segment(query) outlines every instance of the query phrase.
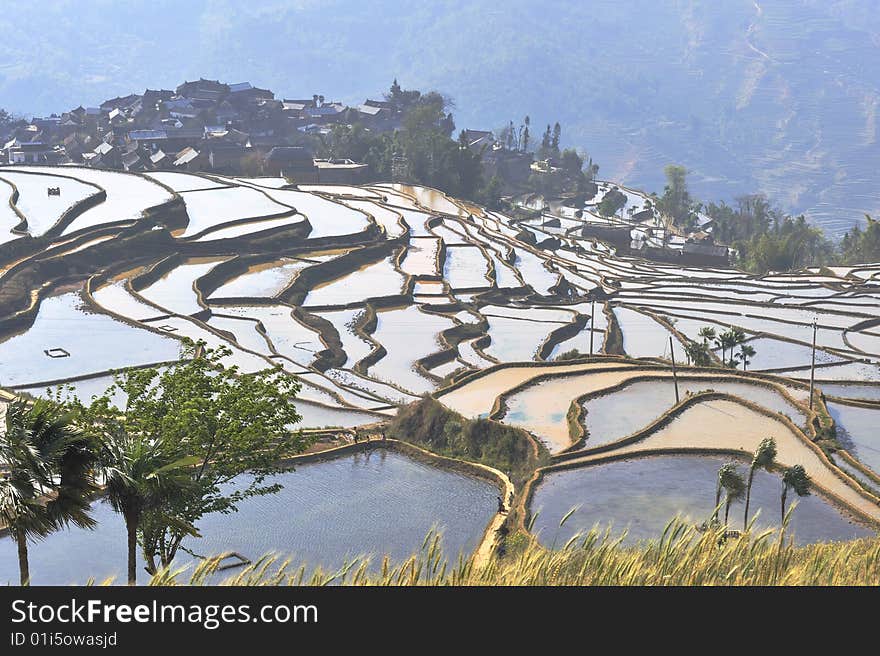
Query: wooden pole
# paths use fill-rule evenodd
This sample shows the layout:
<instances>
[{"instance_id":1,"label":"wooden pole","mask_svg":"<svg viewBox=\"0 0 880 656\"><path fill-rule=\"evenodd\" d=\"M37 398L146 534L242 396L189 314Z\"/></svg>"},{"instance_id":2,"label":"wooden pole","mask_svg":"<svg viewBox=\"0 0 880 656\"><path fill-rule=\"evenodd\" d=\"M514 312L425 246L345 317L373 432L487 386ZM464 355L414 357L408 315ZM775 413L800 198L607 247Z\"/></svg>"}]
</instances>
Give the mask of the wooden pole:
<instances>
[{"instance_id":1,"label":"wooden pole","mask_svg":"<svg viewBox=\"0 0 880 656\"><path fill-rule=\"evenodd\" d=\"M813 327L812 352L810 381L809 398L809 409L812 410L813 406L814 383L815 377L815 358L816 348L817 326L817 320L814 318Z\"/></svg>"},{"instance_id":2,"label":"wooden pole","mask_svg":"<svg viewBox=\"0 0 880 656\"><path fill-rule=\"evenodd\" d=\"M589 329L590 329L590 355L592 356L594 353L594 331L595 309L595 300L593 300L591 307L591 317Z\"/></svg>"},{"instance_id":3,"label":"wooden pole","mask_svg":"<svg viewBox=\"0 0 880 656\"><path fill-rule=\"evenodd\" d=\"M675 394L676 404L680 403L679 389L678 385L677 376L676 366L674 354L673 343L673 338L670 334L669 340L670 346L670 351L672 363L674 384L675 390Z\"/></svg>"}]
</instances>

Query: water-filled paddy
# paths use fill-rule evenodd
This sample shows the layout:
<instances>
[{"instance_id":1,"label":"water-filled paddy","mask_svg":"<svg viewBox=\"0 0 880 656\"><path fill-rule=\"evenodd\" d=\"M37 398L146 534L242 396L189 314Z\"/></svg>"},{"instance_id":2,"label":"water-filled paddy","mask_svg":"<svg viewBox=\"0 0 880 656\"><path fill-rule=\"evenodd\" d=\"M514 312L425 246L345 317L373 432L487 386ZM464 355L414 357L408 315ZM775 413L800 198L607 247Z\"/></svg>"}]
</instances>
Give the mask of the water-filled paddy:
<instances>
[{"instance_id":1,"label":"water-filled paddy","mask_svg":"<svg viewBox=\"0 0 880 656\"><path fill-rule=\"evenodd\" d=\"M190 237L227 222L247 218L265 217L292 212L291 208L274 201L260 190L246 187L226 187L228 188L213 189L185 192L181 194L185 200L189 223L180 236Z\"/></svg>"},{"instance_id":2,"label":"water-filled paddy","mask_svg":"<svg viewBox=\"0 0 880 656\"><path fill-rule=\"evenodd\" d=\"M199 242L204 242L222 239L226 239L248 235L256 235L262 232L275 229L284 226L292 226L304 222L304 217L296 214L277 218L230 225L226 227L219 227L206 232L201 236L192 241Z\"/></svg>"},{"instance_id":3,"label":"water-filled paddy","mask_svg":"<svg viewBox=\"0 0 880 656\"><path fill-rule=\"evenodd\" d=\"M295 403L297 411L303 419L298 426L305 428L317 428L334 427L347 428L372 423L384 419L382 416L343 407L330 407L307 401L299 400Z\"/></svg>"},{"instance_id":4,"label":"water-filled paddy","mask_svg":"<svg viewBox=\"0 0 880 656\"><path fill-rule=\"evenodd\" d=\"M377 223L385 229L387 235L392 238L398 237L408 233L408 229L402 224L400 213L385 207L378 203L365 200L359 201L346 200L344 201L347 206L365 213L371 215Z\"/></svg>"},{"instance_id":5,"label":"water-filled paddy","mask_svg":"<svg viewBox=\"0 0 880 656\"><path fill-rule=\"evenodd\" d=\"M415 361L440 350L438 336L440 332L453 326L454 322L446 317L421 312L417 305L402 309L384 310L378 313L377 327L371 337L385 347L387 354L369 369L370 373L379 379L395 383L407 390L416 393L422 393L432 390L435 384L414 370Z\"/></svg>"},{"instance_id":6,"label":"water-filled paddy","mask_svg":"<svg viewBox=\"0 0 880 656\"><path fill-rule=\"evenodd\" d=\"M480 249L472 246L454 246L446 248L443 274L451 289L460 289L489 287L491 283L488 278L488 262Z\"/></svg>"},{"instance_id":7,"label":"water-filled paddy","mask_svg":"<svg viewBox=\"0 0 880 656\"><path fill-rule=\"evenodd\" d=\"M766 370L781 369L810 366L812 357L812 350L810 346L769 338L757 337L746 342L755 349L756 354L750 358L748 368L752 370ZM816 364L827 364L844 361L841 358L825 351L816 349ZM715 353L720 357L721 351L716 348ZM736 354L740 350L735 349Z\"/></svg>"},{"instance_id":8,"label":"water-filled paddy","mask_svg":"<svg viewBox=\"0 0 880 656\"><path fill-rule=\"evenodd\" d=\"M262 324L269 340L278 353L303 366L308 366L315 359L315 354L325 348L318 334L298 321L292 316L293 308L281 305L266 306L223 306L217 311L230 315L259 320ZM260 352L264 349L253 349Z\"/></svg>"},{"instance_id":9,"label":"water-filled paddy","mask_svg":"<svg viewBox=\"0 0 880 656\"><path fill-rule=\"evenodd\" d=\"M682 344L664 327L658 322L649 316L624 307L615 307L614 312L623 336L623 348L626 354L632 357L640 358L645 357L670 358L670 344L669 339L671 335L675 356L678 362L684 362L684 350Z\"/></svg>"},{"instance_id":10,"label":"water-filled paddy","mask_svg":"<svg viewBox=\"0 0 880 656\"><path fill-rule=\"evenodd\" d=\"M298 212L307 218L312 228L308 236L310 239L361 232L369 226L369 221L365 213L341 203L332 201L320 196L299 191L289 190L273 190L265 189L266 193L275 200L281 203L295 207Z\"/></svg>"},{"instance_id":11,"label":"water-filled paddy","mask_svg":"<svg viewBox=\"0 0 880 656\"><path fill-rule=\"evenodd\" d=\"M191 191L214 188L223 186L223 183L210 179L201 176L178 172L168 171L154 171L145 175L169 187L177 192Z\"/></svg>"},{"instance_id":12,"label":"water-filled paddy","mask_svg":"<svg viewBox=\"0 0 880 656\"><path fill-rule=\"evenodd\" d=\"M27 217L28 231L34 237L41 236L54 225L68 209L99 192L97 188L74 179L58 176L17 172L4 169L0 171L0 177L14 184L20 193L15 206ZM48 187L59 188L62 194L49 196L47 192Z\"/></svg>"},{"instance_id":13,"label":"water-filled paddy","mask_svg":"<svg viewBox=\"0 0 880 656\"><path fill-rule=\"evenodd\" d=\"M121 279L102 286L91 294L98 305L107 310L137 321L162 315L163 311L147 304L132 294L125 286L125 280Z\"/></svg>"},{"instance_id":14,"label":"water-filled paddy","mask_svg":"<svg viewBox=\"0 0 880 656\"><path fill-rule=\"evenodd\" d=\"M401 269L404 273L415 276L438 276L438 262L437 255L439 247L439 240L430 238L412 238L406 250L406 255L401 264Z\"/></svg>"},{"instance_id":15,"label":"water-filled paddy","mask_svg":"<svg viewBox=\"0 0 880 656\"><path fill-rule=\"evenodd\" d=\"M519 273L525 283L533 288L537 294L548 294L550 288L556 285L558 280L558 275L548 270L544 265L544 260L526 249L522 248L517 251L515 266Z\"/></svg>"},{"instance_id":16,"label":"water-filled paddy","mask_svg":"<svg viewBox=\"0 0 880 656\"><path fill-rule=\"evenodd\" d=\"M298 563L304 561L329 568L339 567L345 559L364 553L389 554L399 560L420 549L425 534L435 525L444 529L444 548L453 561L459 551L468 552L476 546L496 506L497 489L487 482L426 465L393 452L379 450L324 462L298 465L296 471L278 477L285 487L278 494L246 500L239 505L240 513L207 516L198 526L204 538L187 540L184 544L199 554L214 554L232 550L254 559L270 551L293 556ZM100 525L95 531L73 530L58 533L31 547L30 560L33 581L35 585L84 583L90 575L100 580L112 574L121 580L125 573L125 534L123 520L104 503L97 503L94 514ZM0 539L0 582L17 582L18 570L15 546L8 538ZM139 576L143 582L146 575L139 565ZM189 562L191 558L182 554L180 561Z\"/></svg>"},{"instance_id":17,"label":"water-filled paddy","mask_svg":"<svg viewBox=\"0 0 880 656\"><path fill-rule=\"evenodd\" d=\"M613 525L615 535L628 528L625 544L660 537L667 522L678 513L699 524L710 516L714 507L714 497L718 468L731 458L712 456L675 455L626 460L549 474L537 489L531 505L533 511L540 511L534 527L542 544L561 546L576 533L588 531L594 524ZM872 530L855 523L817 494L800 499L792 517L791 529L798 544L832 540L844 540L872 535ZM750 517L760 509L760 516L756 524L759 529L779 524L781 485L778 475L760 471L755 476L751 498ZM744 506L738 503L731 506L730 521L734 528L741 528ZM559 521L575 505L580 506L560 529ZM744 461L740 469L745 473L747 465Z\"/></svg>"},{"instance_id":18,"label":"water-filled paddy","mask_svg":"<svg viewBox=\"0 0 880 656\"><path fill-rule=\"evenodd\" d=\"M239 345L249 350L266 355L271 355L268 341L257 329L257 322L248 318L223 316L215 313L207 321L208 325L217 330L230 333ZM220 308L219 313L226 309Z\"/></svg>"},{"instance_id":19,"label":"water-filled paddy","mask_svg":"<svg viewBox=\"0 0 880 656\"><path fill-rule=\"evenodd\" d=\"M26 331L12 336L0 343L0 381L8 387L85 375L133 365L175 360L179 357L180 347L179 342L143 329L138 329L104 314L94 312L87 309L78 293L70 292L42 299L34 324ZM51 349L63 349L67 356ZM62 357L50 357L45 350Z\"/></svg>"},{"instance_id":20,"label":"water-filled paddy","mask_svg":"<svg viewBox=\"0 0 880 656\"><path fill-rule=\"evenodd\" d=\"M483 349L486 354L497 359L502 362L508 362L520 360L531 360L535 358L539 349L553 331L564 325L559 323L524 320L505 317L490 316L486 318L489 324L488 333L492 341L489 346Z\"/></svg>"},{"instance_id":21,"label":"water-filled paddy","mask_svg":"<svg viewBox=\"0 0 880 656\"><path fill-rule=\"evenodd\" d=\"M880 409L867 408L828 401L827 406L836 426L838 439L854 458L876 473L880 474L880 413Z\"/></svg>"},{"instance_id":22,"label":"water-filled paddy","mask_svg":"<svg viewBox=\"0 0 880 656\"><path fill-rule=\"evenodd\" d=\"M374 347L371 343L360 336L354 330L354 325L365 311L363 309L357 308L348 310L327 311L316 313L333 324L339 335L343 349L348 357L342 367L351 367L372 351Z\"/></svg>"},{"instance_id":23,"label":"water-filled paddy","mask_svg":"<svg viewBox=\"0 0 880 656\"><path fill-rule=\"evenodd\" d=\"M832 383L821 383L819 386L826 395L860 400L875 401L880 401L880 385L876 385Z\"/></svg>"},{"instance_id":24,"label":"water-filled paddy","mask_svg":"<svg viewBox=\"0 0 880 656\"><path fill-rule=\"evenodd\" d=\"M307 258L283 258L269 262L252 266L245 272L226 282L210 294L210 298L235 297L253 297L266 298L275 296L288 287L302 270L323 261L336 257L340 253L328 254L314 254L310 253Z\"/></svg>"},{"instance_id":25,"label":"water-filled paddy","mask_svg":"<svg viewBox=\"0 0 880 656\"><path fill-rule=\"evenodd\" d=\"M613 442L645 428L675 404L674 382L667 378L634 382L615 392L592 398L584 402L584 423L590 433L584 447L592 448ZM732 394L758 404L774 412L781 412L793 420L796 425L804 425L805 413L783 397L781 393L769 387L734 381L714 380L696 380L679 377L679 393L682 400L689 394L710 390Z\"/></svg>"},{"instance_id":26,"label":"water-filled paddy","mask_svg":"<svg viewBox=\"0 0 880 656\"><path fill-rule=\"evenodd\" d=\"M194 314L205 309L199 304L197 295L193 287L194 281L207 273L226 258L193 258L185 263L175 267L166 273L162 277L137 293L144 298L170 313L184 315Z\"/></svg>"},{"instance_id":27,"label":"water-filled paddy","mask_svg":"<svg viewBox=\"0 0 880 656\"><path fill-rule=\"evenodd\" d=\"M172 196L166 189L145 177L121 172L75 167L64 167L63 173L83 181L98 185L106 191L107 197L105 201L86 211L65 228L62 234L70 234L78 230L106 223L138 219L143 211L149 208L171 200ZM21 170L30 170L46 173L43 167L21 167Z\"/></svg>"},{"instance_id":28,"label":"water-filled paddy","mask_svg":"<svg viewBox=\"0 0 880 656\"><path fill-rule=\"evenodd\" d=\"M310 291L303 302L304 306L331 306L362 302L367 298L396 295L402 293L405 283L405 277L394 268L394 259L392 255L381 261L368 265L355 272L327 282L317 286Z\"/></svg>"}]
</instances>

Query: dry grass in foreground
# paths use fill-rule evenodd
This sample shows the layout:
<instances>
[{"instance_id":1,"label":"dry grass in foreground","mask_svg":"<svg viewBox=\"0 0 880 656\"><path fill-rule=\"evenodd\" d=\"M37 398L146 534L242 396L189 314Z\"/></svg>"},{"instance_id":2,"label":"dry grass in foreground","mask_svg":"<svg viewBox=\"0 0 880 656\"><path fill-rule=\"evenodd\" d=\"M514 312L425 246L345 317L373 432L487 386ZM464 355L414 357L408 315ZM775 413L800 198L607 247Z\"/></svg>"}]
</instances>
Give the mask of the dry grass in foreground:
<instances>
[{"instance_id":1,"label":"dry grass in foreground","mask_svg":"<svg viewBox=\"0 0 880 656\"><path fill-rule=\"evenodd\" d=\"M670 522L661 538L636 547L622 547L620 538L596 529L571 539L563 548L553 551L532 543L478 570L469 558L449 564L440 552L440 536L434 532L427 536L420 552L393 566L386 557L378 567L368 567L370 559L362 558L346 563L340 570L310 570L267 556L222 581L222 585L377 585L400 586L468 585L484 586L653 585L685 586L698 585L880 585L880 537L844 542L795 547L788 536L770 531L726 539L722 527L699 532L694 526L676 518ZM217 580L216 561L204 561L194 572L166 570L154 576L150 585L204 585Z\"/></svg>"}]
</instances>

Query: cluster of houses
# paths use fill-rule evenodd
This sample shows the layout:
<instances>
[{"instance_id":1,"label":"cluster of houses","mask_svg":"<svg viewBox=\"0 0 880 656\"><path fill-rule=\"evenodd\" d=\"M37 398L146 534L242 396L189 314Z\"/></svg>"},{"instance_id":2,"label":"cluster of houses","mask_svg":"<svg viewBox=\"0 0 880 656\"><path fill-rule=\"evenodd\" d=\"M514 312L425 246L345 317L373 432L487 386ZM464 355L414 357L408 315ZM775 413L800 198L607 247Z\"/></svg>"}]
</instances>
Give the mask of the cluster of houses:
<instances>
[{"instance_id":1,"label":"cluster of houses","mask_svg":"<svg viewBox=\"0 0 880 656\"><path fill-rule=\"evenodd\" d=\"M303 99L276 99L272 91L255 87L249 83L228 84L215 80L186 81L173 90L162 89L110 99L95 107L79 107L65 113L32 120L25 125L18 125L3 141L0 163L19 164L73 164L130 171L175 170L194 172L201 171L241 175L289 175L302 182L358 183L367 177L367 165L347 160L316 159L308 145L308 135L327 134L335 123L359 123L373 130L390 131L400 126L402 112L386 100L369 100L356 107L326 101L322 95Z\"/></svg>"}]
</instances>

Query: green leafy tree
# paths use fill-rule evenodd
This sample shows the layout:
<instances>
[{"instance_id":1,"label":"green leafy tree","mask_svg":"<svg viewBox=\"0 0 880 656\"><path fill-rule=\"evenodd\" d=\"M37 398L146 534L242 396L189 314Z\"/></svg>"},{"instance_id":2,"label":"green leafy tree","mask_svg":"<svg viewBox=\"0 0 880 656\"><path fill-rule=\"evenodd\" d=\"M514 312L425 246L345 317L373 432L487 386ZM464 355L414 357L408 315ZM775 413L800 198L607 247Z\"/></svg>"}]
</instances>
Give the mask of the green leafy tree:
<instances>
[{"instance_id":1,"label":"green leafy tree","mask_svg":"<svg viewBox=\"0 0 880 656\"><path fill-rule=\"evenodd\" d=\"M785 508L787 495L789 490L793 490L798 497L804 497L810 495L811 481L809 476L802 465L793 465L785 470L782 479L781 510L781 522L784 523L785 519Z\"/></svg>"},{"instance_id":2,"label":"green leafy tree","mask_svg":"<svg viewBox=\"0 0 880 656\"><path fill-rule=\"evenodd\" d=\"M663 195L658 202L659 209L673 220L676 225L689 226L693 220L693 202L688 191L687 180L687 169L679 165L670 164L663 169L667 180Z\"/></svg>"},{"instance_id":3,"label":"green leafy tree","mask_svg":"<svg viewBox=\"0 0 880 656\"><path fill-rule=\"evenodd\" d=\"M775 440L771 437L762 439L755 451L750 465L746 493L743 529L745 530L748 524L748 520L750 501L750 496L755 472L759 469L770 471L775 461L777 450Z\"/></svg>"},{"instance_id":4,"label":"green leafy tree","mask_svg":"<svg viewBox=\"0 0 880 656\"><path fill-rule=\"evenodd\" d=\"M607 217L611 217L617 214L620 209L625 206L628 197L618 189L614 188L607 192L599 204L597 209L600 215Z\"/></svg>"},{"instance_id":5,"label":"green leafy tree","mask_svg":"<svg viewBox=\"0 0 880 656\"><path fill-rule=\"evenodd\" d=\"M852 264L871 263L880 261L880 222L865 214L867 222L864 230L857 225L844 235L839 246L839 258L843 263Z\"/></svg>"},{"instance_id":6,"label":"green leafy tree","mask_svg":"<svg viewBox=\"0 0 880 656\"><path fill-rule=\"evenodd\" d=\"M95 459L92 445L73 425L70 415L52 401L38 400L32 403L19 399L8 404L5 419L5 429L0 436L0 460L5 471L0 471L0 518L8 526L11 538L17 545L21 585L27 585L30 579L28 540L39 539L69 524L89 529L95 524L88 513L90 498L96 489L92 475L92 466Z\"/></svg>"},{"instance_id":7,"label":"green leafy tree","mask_svg":"<svg viewBox=\"0 0 880 656\"><path fill-rule=\"evenodd\" d=\"M82 410L84 417L108 436L119 434L146 438L149 444L160 444L164 447L156 456L168 456L171 463L183 458L194 465L178 472L186 478L186 485L174 487L173 494L148 497L152 500L137 517L144 555L150 573L171 563L191 529L207 514L235 512L242 499L277 492L281 486L266 479L288 469L281 459L305 450L313 441L294 428L301 419L295 408L295 398L301 385L277 367L253 374L241 374L235 366L227 367L223 361L232 353L228 348L206 349L201 342L197 346L200 355L159 372L154 369L130 371L103 395ZM112 399L117 387L127 395L126 408L113 408ZM228 485L244 473L249 473L247 484Z\"/></svg>"}]
</instances>

